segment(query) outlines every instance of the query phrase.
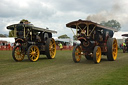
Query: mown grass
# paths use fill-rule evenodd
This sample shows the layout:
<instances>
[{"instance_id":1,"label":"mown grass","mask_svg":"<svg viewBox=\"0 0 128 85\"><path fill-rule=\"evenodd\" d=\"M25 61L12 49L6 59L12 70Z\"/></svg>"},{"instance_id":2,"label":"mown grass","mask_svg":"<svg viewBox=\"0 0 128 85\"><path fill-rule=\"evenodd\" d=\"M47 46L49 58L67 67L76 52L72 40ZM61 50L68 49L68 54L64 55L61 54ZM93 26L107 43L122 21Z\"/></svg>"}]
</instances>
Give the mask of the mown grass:
<instances>
[{"instance_id":1,"label":"mown grass","mask_svg":"<svg viewBox=\"0 0 128 85\"><path fill-rule=\"evenodd\" d=\"M121 59L122 63L122 66L119 68L108 73L101 77L90 83L90 85L128 85L128 63L127 62L123 62L123 61L128 61L128 60L125 60L125 57L122 61ZM120 57L127 56L128 57L127 55L128 55L128 53L122 53L122 50L119 50L118 53L118 57ZM117 66L118 68L118 63Z\"/></svg>"},{"instance_id":2,"label":"mown grass","mask_svg":"<svg viewBox=\"0 0 128 85\"><path fill-rule=\"evenodd\" d=\"M55 59L47 59L45 55L41 55L39 60L36 62L30 62L27 57L26 55L25 59L21 62L15 62L12 57L11 52L12 51L0 51L0 85L127 85L128 75L128 60L127 53L122 53L122 51L119 51L118 55L117 60L113 62L111 61L107 61L107 59L104 55L102 58L102 60L100 64L94 64L92 60L86 60L83 56L80 63L74 63L72 59L72 51L57 51L57 53Z\"/></svg>"},{"instance_id":3,"label":"mown grass","mask_svg":"<svg viewBox=\"0 0 128 85\"><path fill-rule=\"evenodd\" d=\"M105 75L100 78L97 79L90 84L91 85L128 85L128 65L127 65L125 66L124 66L121 68L111 72Z\"/></svg>"},{"instance_id":4,"label":"mown grass","mask_svg":"<svg viewBox=\"0 0 128 85\"><path fill-rule=\"evenodd\" d=\"M24 60L20 62L15 62L12 57L12 51L0 51L0 69L1 67L0 71L0 75L3 75L4 74L13 72L19 70L31 68L35 69L39 67L47 67L51 65L56 65L60 63L63 64L61 63L65 63L65 61L64 60L68 57L64 57L66 53L66 55L71 55L71 51L63 51L62 55L61 53L57 53L57 55L55 59L46 59L48 58L44 55L40 55L40 57L38 61L36 62L30 62L27 57L26 55L24 59Z\"/></svg>"}]
</instances>

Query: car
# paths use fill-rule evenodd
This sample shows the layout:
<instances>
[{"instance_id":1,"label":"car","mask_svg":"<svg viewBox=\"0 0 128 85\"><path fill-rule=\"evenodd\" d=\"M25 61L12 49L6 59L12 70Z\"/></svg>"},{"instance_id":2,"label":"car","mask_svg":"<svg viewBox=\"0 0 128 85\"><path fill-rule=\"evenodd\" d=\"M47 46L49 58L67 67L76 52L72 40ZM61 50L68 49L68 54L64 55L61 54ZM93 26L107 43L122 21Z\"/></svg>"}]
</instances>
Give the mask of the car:
<instances>
[{"instance_id":1,"label":"car","mask_svg":"<svg viewBox=\"0 0 128 85\"><path fill-rule=\"evenodd\" d=\"M100 63L101 59L101 55L107 55L107 59L110 61L115 61L117 57L118 49L117 42L116 38L112 38L115 31L116 33L117 31L117 30L112 28L103 26L94 22L87 20L81 20L81 19L79 20L70 22L66 24L66 27L72 28L71 29L76 37L81 43L80 44L75 46L73 49L72 55L73 59L73 61L77 63L80 62L82 54L87 60L93 60L95 64L96 63ZM77 30L76 31L76 33L75 33L73 29Z\"/></svg>"},{"instance_id":2,"label":"car","mask_svg":"<svg viewBox=\"0 0 128 85\"><path fill-rule=\"evenodd\" d=\"M20 24L13 24L9 26L7 26L7 29L12 30L14 32L15 42L15 46L12 52L12 56L15 61L22 61L24 59L25 55L27 55L29 60L33 62L37 61L39 58L40 54L46 55L48 59L52 59L55 58L56 52L56 45L55 41L52 37L52 33L57 33L57 31L50 30L47 28L48 29L36 27L34 25L30 24L18 23Z\"/></svg>"}]
</instances>

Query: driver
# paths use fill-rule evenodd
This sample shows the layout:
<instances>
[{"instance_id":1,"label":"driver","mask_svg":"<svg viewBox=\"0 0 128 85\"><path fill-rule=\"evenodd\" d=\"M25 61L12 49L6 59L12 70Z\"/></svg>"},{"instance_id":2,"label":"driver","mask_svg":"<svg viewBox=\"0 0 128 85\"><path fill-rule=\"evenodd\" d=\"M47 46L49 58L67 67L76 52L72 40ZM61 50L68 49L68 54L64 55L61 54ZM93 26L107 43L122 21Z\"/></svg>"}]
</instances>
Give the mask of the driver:
<instances>
[{"instance_id":1,"label":"driver","mask_svg":"<svg viewBox=\"0 0 128 85\"><path fill-rule=\"evenodd\" d=\"M84 28L83 30L81 30L80 36L85 37L86 31Z\"/></svg>"}]
</instances>

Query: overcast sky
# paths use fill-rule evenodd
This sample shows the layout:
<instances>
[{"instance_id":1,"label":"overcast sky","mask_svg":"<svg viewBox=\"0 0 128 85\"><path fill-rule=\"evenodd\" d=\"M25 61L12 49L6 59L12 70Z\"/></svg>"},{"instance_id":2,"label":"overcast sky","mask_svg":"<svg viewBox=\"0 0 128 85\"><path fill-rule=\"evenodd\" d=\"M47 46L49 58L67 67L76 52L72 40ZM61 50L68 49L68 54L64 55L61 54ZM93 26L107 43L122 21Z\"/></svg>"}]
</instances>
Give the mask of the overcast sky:
<instances>
[{"instance_id":1,"label":"overcast sky","mask_svg":"<svg viewBox=\"0 0 128 85\"><path fill-rule=\"evenodd\" d=\"M58 33L53 36L55 37L59 36L63 34L67 34L68 36L72 37L73 35L72 31L68 28L66 27L66 23L80 19L88 19L96 22L99 23L102 21L107 21L113 19L114 19L121 23L121 31L128 31L128 0L0 0L0 30L1 28L0 34L8 34L9 31L6 28L6 26L17 23L22 19L26 19L30 21L35 26L44 28L48 27L49 29L56 30Z\"/></svg>"}]
</instances>

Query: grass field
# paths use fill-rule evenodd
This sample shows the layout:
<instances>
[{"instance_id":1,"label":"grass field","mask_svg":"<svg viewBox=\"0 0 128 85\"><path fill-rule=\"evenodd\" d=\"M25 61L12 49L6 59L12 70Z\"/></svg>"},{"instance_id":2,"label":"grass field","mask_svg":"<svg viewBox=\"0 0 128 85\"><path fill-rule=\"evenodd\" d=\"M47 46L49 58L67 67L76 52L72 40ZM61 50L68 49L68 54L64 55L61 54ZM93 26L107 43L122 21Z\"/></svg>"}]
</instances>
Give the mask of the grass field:
<instances>
[{"instance_id":1,"label":"grass field","mask_svg":"<svg viewBox=\"0 0 128 85\"><path fill-rule=\"evenodd\" d=\"M118 52L118 56L116 61L107 61L107 60L106 56L102 56L102 60L100 64L94 64L93 61L86 60L83 55L81 62L79 63L74 63L72 59L72 52L70 51L57 51L57 54L55 59L47 59L46 56L43 56L41 55L39 60L36 62L30 62L25 56L25 59L21 62L16 62L12 59L11 52L12 51L0 51L0 85L128 85L128 53L123 53L120 51Z\"/></svg>"}]
</instances>

